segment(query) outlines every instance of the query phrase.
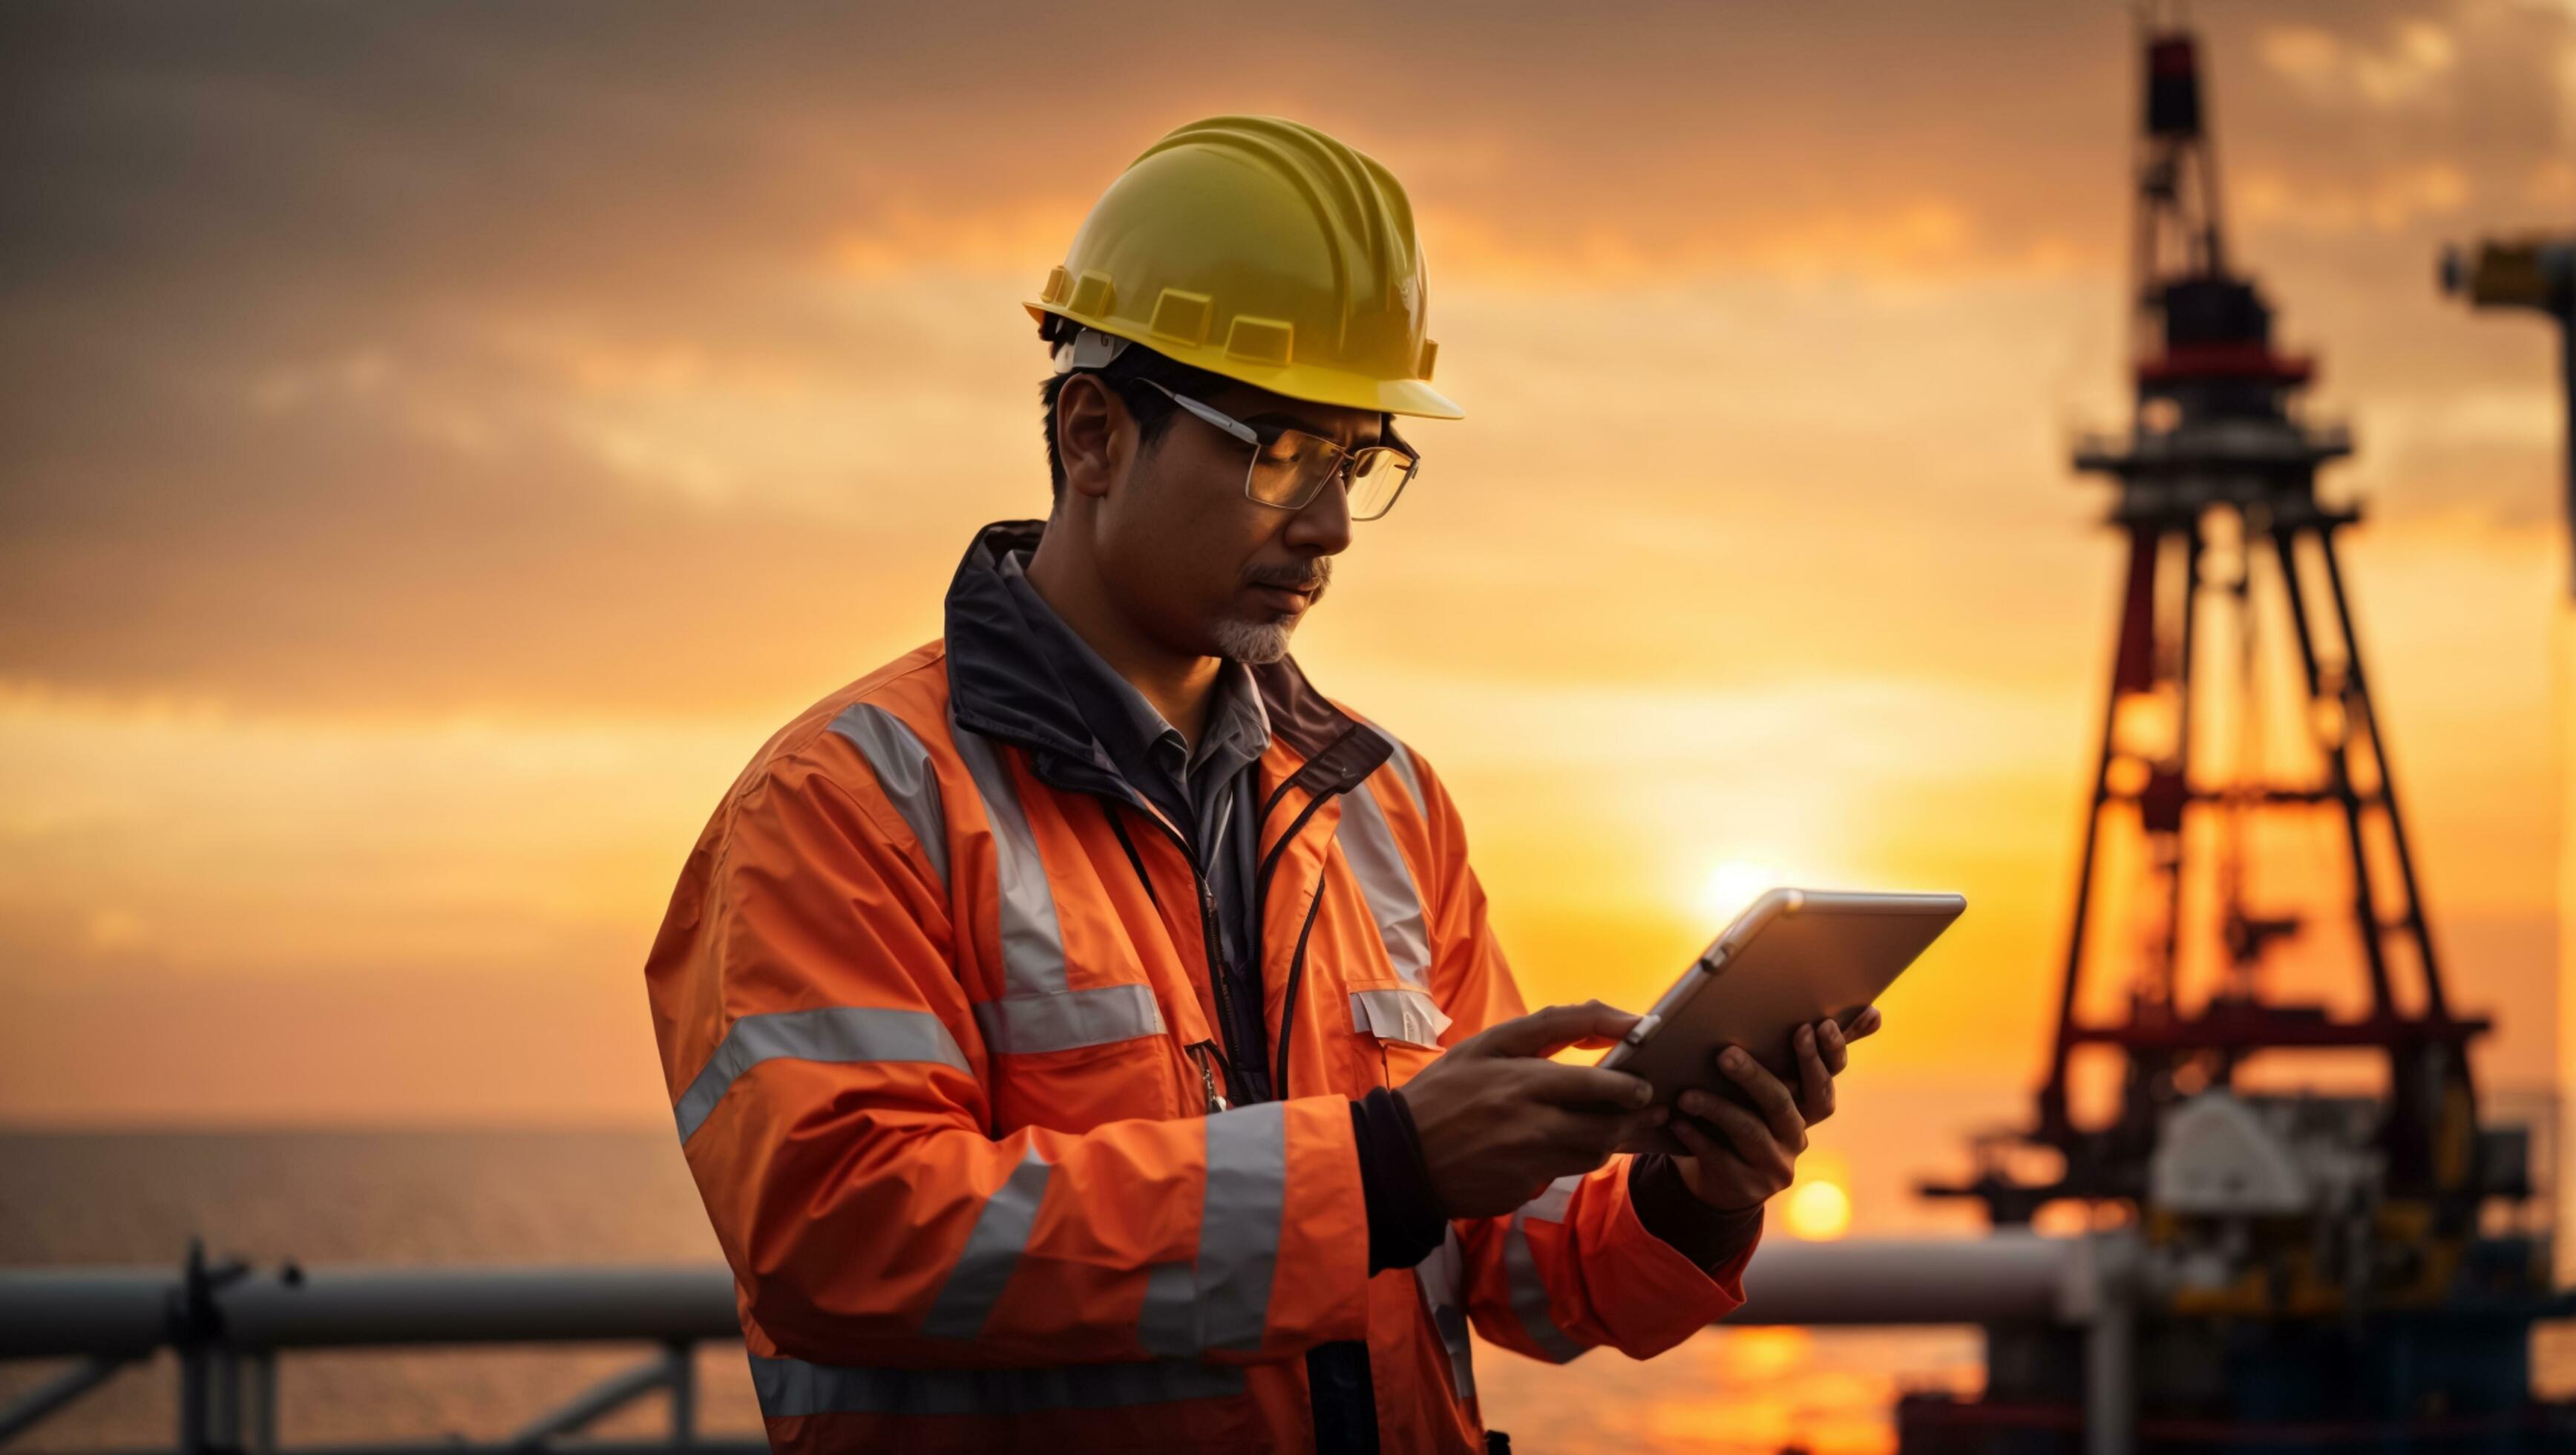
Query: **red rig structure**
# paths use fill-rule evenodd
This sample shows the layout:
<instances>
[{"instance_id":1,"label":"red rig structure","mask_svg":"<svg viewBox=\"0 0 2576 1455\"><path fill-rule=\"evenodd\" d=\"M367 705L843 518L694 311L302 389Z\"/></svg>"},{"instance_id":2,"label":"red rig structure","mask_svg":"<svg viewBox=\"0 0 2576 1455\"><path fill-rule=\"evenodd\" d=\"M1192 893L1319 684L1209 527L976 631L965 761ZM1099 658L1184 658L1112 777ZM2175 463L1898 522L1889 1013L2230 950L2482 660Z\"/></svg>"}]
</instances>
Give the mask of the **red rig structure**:
<instances>
[{"instance_id":1,"label":"red rig structure","mask_svg":"<svg viewBox=\"0 0 2576 1455\"><path fill-rule=\"evenodd\" d=\"M2360 512L2319 499L2316 472L2353 448L2344 428L2307 423L2297 406L2313 365L2274 347L2270 306L2228 254L2195 39L2175 28L2144 35L2143 129L2136 163L2134 417L2125 433L2080 441L2074 465L2117 484L2110 523L2128 539L2128 566L2051 1050L2032 1125L1980 1141L1976 1175L1926 1194L1979 1200L1999 1230L2025 1226L2052 1204L2076 1204L2089 1228L2118 1227L2134 1252L2132 1332L2106 1372L2101 1345L2064 1326L1990 1326L1983 1397L1908 1396L1898 1409L1904 1455L2049 1455L2062 1451L2540 1452L2576 1450L2576 1410L2531 1399L2533 1322L2576 1309L2551 1283L2549 1239L2530 1180L2530 1129L2485 1120L2468 1049L2490 1024L2451 1009L2335 545ZM2272 982L2292 960L2305 980L2337 965L2355 981L2344 1006L2279 999ZM2367 1096L2298 1090L2297 1061L2366 1060ZM2126 1384L2120 1431L2087 1427L2085 1388L2111 1376ZM2276 862L2302 833L2331 840L2329 868ZM2299 903L2321 884L2334 903Z\"/></svg>"}]
</instances>

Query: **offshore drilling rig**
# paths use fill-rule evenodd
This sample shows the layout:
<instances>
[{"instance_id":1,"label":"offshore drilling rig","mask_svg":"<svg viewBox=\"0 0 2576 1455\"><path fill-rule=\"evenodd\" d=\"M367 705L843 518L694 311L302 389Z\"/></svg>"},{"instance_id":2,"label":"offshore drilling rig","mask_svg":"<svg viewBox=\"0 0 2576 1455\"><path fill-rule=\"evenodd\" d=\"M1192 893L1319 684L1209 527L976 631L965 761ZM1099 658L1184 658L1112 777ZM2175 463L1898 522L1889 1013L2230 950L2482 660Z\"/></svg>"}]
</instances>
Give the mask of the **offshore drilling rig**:
<instances>
[{"instance_id":1,"label":"offshore drilling rig","mask_svg":"<svg viewBox=\"0 0 2576 1455\"><path fill-rule=\"evenodd\" d=\"M2572 1311L2552 1286L2548 1234L2531 1227L2531 1131L2486 1116L2468 1051L2490 1024L2450 1005L2335 543L2360 512L2319 498L2317 471L2352 450L2347 430L2306 420L2297 404L2314 366L2274 347L2270 305L2228 253L2195 39L2177 28L2148 30L2136 175L2133 417L2124 433L2080 441L2074 465L2117 486L2109 523L2127 537L2128 565L2051 1051L2032 1124L1982 1142L1972 1178L1925 1193L1978 1200L1998 1229L2023 1226L2057 1203L2136 1233L2135 1448L2150 1451L2576 1451L2576 1409L2535 1403L2530 1393L2532 1323ZM1914 1455L2080 1449L2086 1346L2064 1327L1991 1326L1983 1397L1909 1396L1899 1407L1900 1450ZM2279 847L2329 823L2340 898L2328 906L2300 902L2320 875L2280 871ZM2370 1096L2256 1088L2298 1085L2297 1067L2363 1057L2385 1075ZM2283 996L2285 967L2313 977L2321 964L2349 975L2358 1007Z\"/></svg>"}]
</instances>

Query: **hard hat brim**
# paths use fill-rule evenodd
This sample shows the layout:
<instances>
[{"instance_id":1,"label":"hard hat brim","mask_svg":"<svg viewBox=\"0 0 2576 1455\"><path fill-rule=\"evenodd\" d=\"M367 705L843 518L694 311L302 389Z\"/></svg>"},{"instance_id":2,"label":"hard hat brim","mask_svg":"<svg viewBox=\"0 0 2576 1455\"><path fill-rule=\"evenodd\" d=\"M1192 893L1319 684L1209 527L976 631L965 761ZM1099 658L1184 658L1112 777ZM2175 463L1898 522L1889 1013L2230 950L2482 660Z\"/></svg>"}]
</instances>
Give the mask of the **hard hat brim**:
<instances>
[{"instance_id":1,"label":"hard hat brim","mask_svg":"<svg viewBox=\"0 0 2576 1455\"><path fill-rule=\"evenodd\" d=\"M1143 346L1183 364L1294 400L1422 418L1462 419L1462 408L1427 382L1419 379L1379 379L1336 369L1294 363L1275 365L1245 361L1214 345L1191 346L1112 319L1093 318L1033 301L1023 304L1036 321L1054 315Z\"/></svg>"}]
</instances>

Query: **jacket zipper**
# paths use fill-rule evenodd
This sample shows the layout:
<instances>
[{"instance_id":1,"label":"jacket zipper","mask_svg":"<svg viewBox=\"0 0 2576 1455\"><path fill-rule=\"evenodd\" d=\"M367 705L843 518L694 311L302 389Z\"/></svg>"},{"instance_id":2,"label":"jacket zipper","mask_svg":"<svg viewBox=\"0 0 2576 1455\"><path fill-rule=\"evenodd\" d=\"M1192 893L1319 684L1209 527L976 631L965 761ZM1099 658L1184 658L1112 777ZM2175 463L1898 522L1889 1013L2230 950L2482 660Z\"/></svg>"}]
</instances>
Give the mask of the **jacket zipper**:
<instances>
[{"instance_id":1,"label":"jacket zipper","mask_svg":"<svg viewBox=\"0 0 2576 1455\"><path fill-rule=\"evenodd\" d=\"M1215 1044L1212 1040L1190 1045L1186 1048L1198 1070L1204 1093L1207 1114L1212 1115L1231 1109L1229 1101L1218 1089L1215 1077L1211 1069L1209 1052L1213 1051Z\"/></svg>"},{"instance_id":2,"label":"jacket zipper","mask_svg":"<svg viewBox=\"0 0 2576 1455\"><path fill-rule=\"evenodd\" d=\"M1218 1015L1220 1040L1204 1041L1184 1048L1197 1063L1211 1111L1228 1109L1227 1099L1218 1093L1209 1070L1208 1052L1227 1069L1227 1090L1239 1093L1245 1089L1233 1072L1238 1031L1216 919L1217 909L1213 892L1188 842L1157 812L1144 813L1182 853L1199 894L1203 951ZM1283 1069L1289 1027L1293 1022L1295 995L1317 903L1310 905L1292 960L1281 1035L1282 1065L1271 1067L1264 1026L1257 1031L1255 1048L1267 1073L1275 1078ZM1256 917L1265 898L1271 873L1288 846L1327 799L1337 795L1317 793L1310 798L1256 872L1254 889ZM1113 816L1124 804L1103 794L1103 809ZM1285 795L1285 784L1264 808L1264 819ZM1142 878L1144 868L1139 860L1134 866ZM1285 1087L1273 1087L1273 1097L1280 1095Z\"/></svg>"},{"instance_id":3,"label":"jacket zipper","mask_svg":"<svg viewBox=\"0 0 2576 1455\"><path fill-rule=\"evenodd\" d=\"M1230 965L1223 952L1216 905L1212 890L1203 877L1198 879L1202 917L1202 939L1220 1022L1220 1033L1229 1052L1228 1066L1243 1064L1240 1049L1236 1044L1241 1027L1238 1022L1230 982ZM1193 864L1194 876L1199 872Z\"/></svg>"},{"instance_id":4,"label":"jacket zipper","mask_svg":"<svg viewBox=\"0 0 2576 1455\"><path fill-rule=\"evenodd\" d=\"M1204 1053L1211 1050L1228 1071L1228 1090L1239 1095L1246 1089L1232 1073L1239 1051L1233 999L1227 985L1227 972L1216 920L1217 908L1212 889L1189 843L1158 812L1145 814L1181 852L1192 873L1201 911L1203 956L1217 1010L1219 1041L1202 1042L1185 1048L1198 1062L1204 1090L1213 1109L1227 1109L1227 1099L1216 1091ZM1116 800L1102 795L1103 808L1114 814L1122 805ZM1256 884L1256 914L1260 892L1267 884ZM1266 1047L1255 1047L1263 1053L1262 1060L1266 1063Z\"/></svg>"}]
</instances>

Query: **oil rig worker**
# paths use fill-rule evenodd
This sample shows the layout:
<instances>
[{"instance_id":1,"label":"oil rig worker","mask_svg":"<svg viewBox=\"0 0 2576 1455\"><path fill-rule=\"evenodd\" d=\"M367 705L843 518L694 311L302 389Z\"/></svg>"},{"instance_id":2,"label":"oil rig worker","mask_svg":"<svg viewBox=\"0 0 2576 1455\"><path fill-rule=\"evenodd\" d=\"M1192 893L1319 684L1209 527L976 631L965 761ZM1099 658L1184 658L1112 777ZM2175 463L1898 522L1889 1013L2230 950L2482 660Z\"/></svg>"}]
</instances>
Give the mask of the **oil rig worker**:
<instances>
[{"instance_id":1,"label":"oil rig worker","mask_svg":"<svg viewBox=\"0 0 2576 1455\"><path fill-rule=\"evenodd\" d=\"M1634 1018L1595 1002L1527 1013L1489 924L1457 810L1428 760L1310 684L1286 649L1355 529L1393 506L1419 463L1390 417L1460 415L1432 385L1423 268L1406 194L1381 164L1302 124L1233 115L1187 125L1158 141L1108 188L1031 308L1056 368L1042 389L1054 496L1050 517L977 531L945 596L944 635L828 696L772 738L725 796L687 862L646 968L652 1015L683 1149L732 1272L768 1438L776 1450L1486 1450L1468 1334L1557 1363L1600 1345L1652 1357L1737 1306L1764 1199L1785 1186L1846 1054L1832 1023L1801 1033L1802 1084L1793 1091L1754 1064L1732 1072L1758 1112L1698 1090L1670 1118L1635 1077L1546 1059L1562 1047L1611 1044ZM1616 1152L1667 1119L1690 1155Z\"/></svg>"}]
</instances>

